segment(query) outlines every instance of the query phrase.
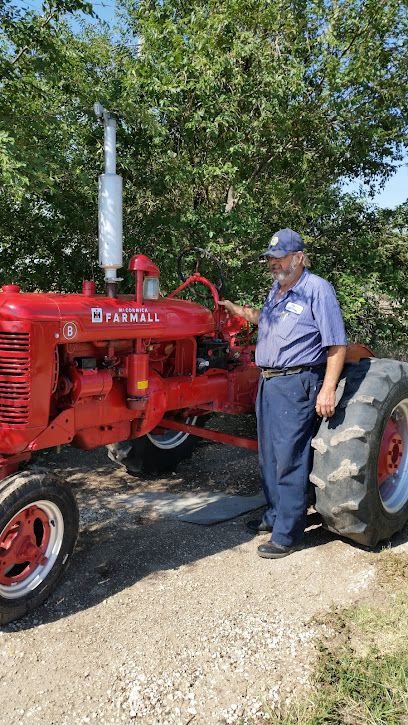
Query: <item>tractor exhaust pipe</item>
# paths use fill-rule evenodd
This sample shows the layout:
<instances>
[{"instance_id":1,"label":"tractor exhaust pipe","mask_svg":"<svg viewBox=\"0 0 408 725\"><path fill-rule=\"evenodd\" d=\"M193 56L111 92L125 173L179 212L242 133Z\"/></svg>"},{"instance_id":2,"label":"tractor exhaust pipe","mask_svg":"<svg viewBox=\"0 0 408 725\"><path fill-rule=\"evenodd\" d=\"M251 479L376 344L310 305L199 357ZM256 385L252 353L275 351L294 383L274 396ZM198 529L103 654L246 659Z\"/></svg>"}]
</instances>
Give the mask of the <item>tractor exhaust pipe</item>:
<instances>
[{"instance_id":1,"label":"tractor exhaust pipe","mask_svg":"<svg viewBox=\"0 0 408 725\"><path fill-rule=\"evenodd\" d=\"M117 269L121 268L123 263L122 253L123 245L122 185L122 178L116 174L116 119L99 102L94 104L94 111L97 117L104 121L104 141L105 173L99 176L98 230L99 248L99 265L105 272L106 294L111 297L117 297L117 283L121 281L117 276Z\"/></svg>"}]
</instances>

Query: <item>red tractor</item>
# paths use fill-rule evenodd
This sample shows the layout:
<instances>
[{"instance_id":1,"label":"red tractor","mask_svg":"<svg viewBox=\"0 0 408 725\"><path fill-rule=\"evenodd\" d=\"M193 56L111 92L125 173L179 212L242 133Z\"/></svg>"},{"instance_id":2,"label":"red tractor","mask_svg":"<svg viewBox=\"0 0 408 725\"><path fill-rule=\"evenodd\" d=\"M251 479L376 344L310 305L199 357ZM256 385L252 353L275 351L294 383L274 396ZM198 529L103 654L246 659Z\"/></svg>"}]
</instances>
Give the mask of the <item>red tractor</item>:
<instances>
[{"instance_id":1,"label":"red tractor","mask_svg":"<svg viewBox=\"0 0 408 725\"><path fill-rule=\"evenodd\" d=\"M164 298L159 295L159 268L143 254L133 255L128 266L135 276L135 294L118 295L116 272L122 265L121 178L115 174L115 120L97 103L94 110L104 120L106 173L100 177L99 239L100 265L105 271L106 295L96 295L94 282L84 281L81 294L23 293L17 285L3 285L0 301L0 624L17 619L41 604L53 590L72 553L78 532L78 509L70 488L49 472L29 465L34 452L68 443L84 450L107 444L110 457L133 471L173 470L177 462L191 454L197 436L256 450L256 441L203 428L208 415L253 413L259 373L254 362L254 348L246 321L229 315L218 304L218 288L196 270L176 291ZM369 547L399 531L408 520L408 365L398 361L376 359L368 349L358 345L349 347L347 363L339 385L339 401L334 418L322 422L314 442L314 465L310 480L316 491L316 508L328 529ZM191 284L204 285L213 297L213 310L192 301L176 299L177 294Z\"/></svg>"}]
</instances>

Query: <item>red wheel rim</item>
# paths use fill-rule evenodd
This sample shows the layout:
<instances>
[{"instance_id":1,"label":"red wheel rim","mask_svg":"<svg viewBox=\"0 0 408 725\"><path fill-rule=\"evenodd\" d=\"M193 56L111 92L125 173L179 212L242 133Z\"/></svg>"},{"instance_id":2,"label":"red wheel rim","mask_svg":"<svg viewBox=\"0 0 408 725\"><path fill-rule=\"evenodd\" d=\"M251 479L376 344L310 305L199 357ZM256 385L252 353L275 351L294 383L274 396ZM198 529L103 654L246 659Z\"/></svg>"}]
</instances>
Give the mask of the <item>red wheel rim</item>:
<instances>
[{"instance_id":1,"label":"red wheel rim","mask_svg":"<svg viewBox=\"0 0 408 725\"><path fill-rule=\"evenodd\" d=\"M408 501L408 398L400 401L393 410L386 424L382 437L379 452L377 467L377 480L380 498L385 511L391 515L397 514L406 508Z\"/></svg>"},{"instance_id":2,"label":"red wheel rim","mask_svg":"<svg viewBox=\"0 0 408 725\"><path fill-rule=\"evenodd\" d=\"M50 539L50 525L48 515L40 508L34 504L18 512L11 520L0 535L0 585L12 587L30 577L39 566L43 566L47 563L46 552Z\"/></svg>"},{"instance_id":3,"label":"red wheel rim","mask_svg":"<svg viewBox=\"0 0 408 725\"><path fill-rule=\"evenodd\" d=\"M404 444L401 436L398 431L397 426L394 420L390 419L387 423L381 443L378 464L378 484L380 488L391 475L397 472L403 458Z\"/></svg>"}]
</instances>

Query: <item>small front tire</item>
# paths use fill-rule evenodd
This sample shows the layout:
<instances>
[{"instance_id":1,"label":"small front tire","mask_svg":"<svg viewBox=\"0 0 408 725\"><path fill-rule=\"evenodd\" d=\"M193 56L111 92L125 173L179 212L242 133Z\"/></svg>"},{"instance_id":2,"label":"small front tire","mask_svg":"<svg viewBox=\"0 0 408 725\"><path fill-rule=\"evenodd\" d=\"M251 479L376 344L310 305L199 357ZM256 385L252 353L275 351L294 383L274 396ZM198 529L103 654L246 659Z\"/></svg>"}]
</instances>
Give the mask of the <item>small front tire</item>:
<instances>
[{"instance_id":1,"label":"small front tire","mask_svg":"<svg viewBox=\"0 0 408 725\"><path fill-rule=\"evenodd\" d=\"M9 476L0 483L0 624L4 625L19 618L32 611L42 604L55 588L58 580L67 565L77 538L79 517L76 501L70 489L59 482L57 478L44 471L26 471Z\"/></svg>"}]
</instances>

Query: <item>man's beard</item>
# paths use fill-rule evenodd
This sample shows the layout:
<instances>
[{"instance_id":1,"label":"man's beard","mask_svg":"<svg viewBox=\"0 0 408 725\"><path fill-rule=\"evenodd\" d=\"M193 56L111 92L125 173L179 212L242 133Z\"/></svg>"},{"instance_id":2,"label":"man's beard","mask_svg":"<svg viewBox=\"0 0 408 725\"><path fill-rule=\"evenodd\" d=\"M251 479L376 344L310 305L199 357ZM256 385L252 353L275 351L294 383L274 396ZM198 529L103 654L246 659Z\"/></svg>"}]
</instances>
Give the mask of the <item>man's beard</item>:
<instances>
[{"instance_id":1,"label":"man's beard","mask_svg":"<svg viewBox=\"0 0 408 725\"><path fill-rule=\"evenodd\" d=\"M289 282L295 277L298 265L298 261L294 258L293 258L287 270L275 274L272 272L273 278L280 283Z\"/></svg>"}]
</instances>

